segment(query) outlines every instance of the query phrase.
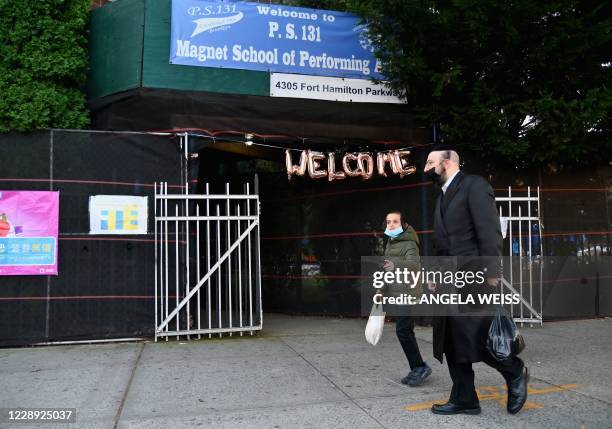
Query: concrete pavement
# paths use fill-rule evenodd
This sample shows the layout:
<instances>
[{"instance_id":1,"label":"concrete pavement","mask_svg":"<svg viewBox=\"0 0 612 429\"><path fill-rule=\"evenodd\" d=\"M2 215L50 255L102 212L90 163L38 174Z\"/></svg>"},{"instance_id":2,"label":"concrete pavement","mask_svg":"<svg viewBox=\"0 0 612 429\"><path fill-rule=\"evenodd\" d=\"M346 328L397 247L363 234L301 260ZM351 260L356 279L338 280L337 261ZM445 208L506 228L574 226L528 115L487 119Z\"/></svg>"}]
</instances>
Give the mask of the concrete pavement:
<instances>
[{"instance_id":1,"label":"concrete pavement","mask_svg":"<svg viewBox=\"0 0 612 429\"><path fill-rule=\"evenodd\" d=\"M39 427L118 428L167 428L171 427L216 428L457 428L612 428L612 319L544 323L543 327L521 329L528 345L522 356L531 370L530 396L525 408L516 416L508 415L505 409L505 385L500 375L482 363L474 365L483 413L479 416L437 416L428 411L432 403L445 401L451 388L447 368L431 358L431 328L416 328L423 356L433 369L433 374L422 387L412 388L401 385L399 381L409 370L395 334L393 324L387 324L381 342L375 347L366 343L363 334L366 320L305 317L264 314L264 331L254 336L184 341L128 343L0 349L0 408L19 407L72 407L77 409L77 424L44 424ZM37 425L18 424L19 429ZM16 427L5 423L1 427Z\"/></svg>"}]
</instances>

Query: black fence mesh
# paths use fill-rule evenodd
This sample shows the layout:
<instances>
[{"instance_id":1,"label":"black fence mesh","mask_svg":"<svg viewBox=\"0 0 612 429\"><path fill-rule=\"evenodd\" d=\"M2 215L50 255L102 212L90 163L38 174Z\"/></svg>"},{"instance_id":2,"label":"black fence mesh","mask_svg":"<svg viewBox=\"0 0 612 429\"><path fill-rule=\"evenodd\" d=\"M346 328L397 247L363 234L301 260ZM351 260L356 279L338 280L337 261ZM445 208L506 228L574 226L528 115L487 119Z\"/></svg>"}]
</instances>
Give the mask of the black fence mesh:
<instances>
[{"instance_id":1,"label":"black fence mesh","mask_svg":"<svg viewBox=\"0 0 612 429\"><path fill-rule=\"evenodd\" d=\"M0 276L0 345L88 339L121 338L148 335L153 329L153 277L154 269L153 204L154 182L165 181L178 188L181 182L181 153L177 139L173 137L136 134L89 132L49 131L28 135L0 135L0 149L3 161L0 188L4 190L47 190L60 191L58 263L59 276ZM89 197L93 195L132 195L149 197L149 235L107 236L89 235Z\"/></svg>"},{"instance_id":2,"label":"black fence mesh","mask_svg":"<svg viewBox=\"0 0 612 429\"><path fill-rule=\"evenodd\" d=\"M199 154L184 165L178 136L112 132L47 131L33 134L0 136L1 159L0 190L60 190L59 276L0 276L0 345L29 344L40 342L150 336L153 330L154 262L153 209L154 182L166 181L179 194L187 166L193 192L203 192L207 182L212 193L224 193L229 182L231 192L242 192L244 184L249 182L261 197L261 259L263 311L309 314L358 316L360 312L360 257L379 254L383 250L382 219L391 210L402 210L419 235L423 255L431 254L432 215L437 192L420 173L427 151L418 149L413 156L419 172L404 178L375 176L369 181L350 179L332 182L302 178L286 179L283 149L270 149L258 155L237 141L229 150L216 150L210 139L190 137L189 152ZM526 186L541 186L543 256L556 256L556 265L544 267L544 314L563 314L580 317L612 314L612 278L609 274L612 235L611 206L612 168L549 174L538 169L527 171L501 171L491 175L483 170L478 162L467 159L464 166L466 172L487 175L499 196L511 185L515 195L525 195ZM140 236L89 236L88 198L93 195L132 195L149 197L149 234ZM338 148L329 145L312 149L333 150ZM504 244L505 254L510 255L508 238ZM574 296L573 303L561 297ZM360 149L346 146L348 152ZM529 244L523 239L523 250ZM572 307L560 311L559 306Z\"/></svg>"}]
</instances>

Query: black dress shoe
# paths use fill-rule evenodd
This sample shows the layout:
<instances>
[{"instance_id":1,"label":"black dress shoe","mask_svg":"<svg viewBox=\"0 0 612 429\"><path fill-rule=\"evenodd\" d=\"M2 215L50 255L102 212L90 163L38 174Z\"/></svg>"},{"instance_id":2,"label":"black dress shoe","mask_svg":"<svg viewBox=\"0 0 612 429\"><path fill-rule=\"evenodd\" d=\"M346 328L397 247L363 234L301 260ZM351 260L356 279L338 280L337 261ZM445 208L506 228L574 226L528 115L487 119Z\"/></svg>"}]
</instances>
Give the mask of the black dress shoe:
<instances>
[{"instance_id":1,"label":"black dress shoe","mask_svg":"<svg viewBox=\"0 0 612 429\"><path fill-rule=\"evenodd\" d=\"M521 410L527 399L529 375L527 367L523 368L521 376L510 382L507 382L508 393L507 404L507 411L511 414L516 414Z\"/></svg>"},{"instance_id":2,"label":"black dress shoe","mask_svg":"<svg viewBox=\"0 0 612 429\"><path fill-rule=\"evenodd\" d=\"M434 414L446 415L463 414L476 415L481 413L481 409L479 405L466 407L453 404L449 402L444 404L434 404L431 409Z\"/></svg>"}]
</instances>

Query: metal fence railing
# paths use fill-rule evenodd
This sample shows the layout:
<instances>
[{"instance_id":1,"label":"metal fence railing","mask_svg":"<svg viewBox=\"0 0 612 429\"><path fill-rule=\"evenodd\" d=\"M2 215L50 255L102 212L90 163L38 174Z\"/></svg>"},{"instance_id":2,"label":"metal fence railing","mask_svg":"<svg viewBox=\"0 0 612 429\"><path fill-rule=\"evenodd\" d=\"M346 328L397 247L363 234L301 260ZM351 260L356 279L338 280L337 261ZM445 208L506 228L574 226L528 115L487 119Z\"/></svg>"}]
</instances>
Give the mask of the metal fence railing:
<instances>
[{"instance_id":1,"label":"metal fence railing","mask_svg":"<svg viewBox=\"0 0 612 429\"><path fill-rule=\"evenodd\" d=\"M196 336L230 333L253 333L262 328L261 280L259 241L259 196L251 193L249 184L244 184L244 192L240 194L230 193L228 183L225 194L210 194L208 185L205 194L169 194L166 182L155 188L155 338L177 336Z\"/></svg>"}]
</instances>

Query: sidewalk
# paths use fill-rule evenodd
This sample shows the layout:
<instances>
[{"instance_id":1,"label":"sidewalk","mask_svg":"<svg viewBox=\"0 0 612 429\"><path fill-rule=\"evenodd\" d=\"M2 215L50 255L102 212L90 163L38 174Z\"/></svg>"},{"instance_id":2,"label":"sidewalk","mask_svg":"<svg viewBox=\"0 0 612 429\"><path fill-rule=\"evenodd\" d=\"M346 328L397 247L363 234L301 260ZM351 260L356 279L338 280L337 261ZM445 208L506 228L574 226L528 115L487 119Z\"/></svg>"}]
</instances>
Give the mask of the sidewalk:
<instances>
[{"instance_id":1,"label":"sidewalk","mask_svg":"<svg viewBox=\"0 0 612 429\"><path fill-rule=\"evenodd\" d=\"M482 363L474 365L483 413L479 416L436 416L429 411L432 402L445 402L450 391L450 381L446 367L433 359L431 352L431 328L416 328L424 359L432 366L433 374L422 387L412 388L401 385L398 381L408 372L407 364L395 335L393 323L386 325L382 341L375 348L366 343L363 334L366 320L299 317L264 314L264 332L251 336L185 342L153 342L5 349L0 349L0 407L73 407L77 409L77 423L72 425L43 424L39 427L118 428L174 428L178 427L223 428L458 428L609 428L612 420L612 319L545 323L543 328L522 328L528 346L523 354L532 374L528 403L518 415L512 416L505 411L505 386L502 377ZM36 427L19 423L18 428Z\"/></svg>"}]
</instances>

